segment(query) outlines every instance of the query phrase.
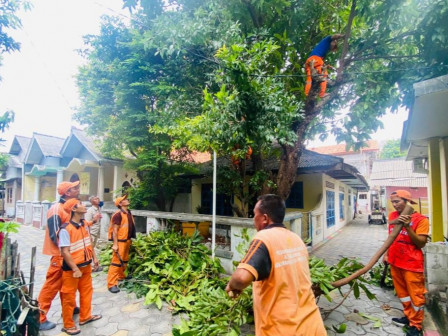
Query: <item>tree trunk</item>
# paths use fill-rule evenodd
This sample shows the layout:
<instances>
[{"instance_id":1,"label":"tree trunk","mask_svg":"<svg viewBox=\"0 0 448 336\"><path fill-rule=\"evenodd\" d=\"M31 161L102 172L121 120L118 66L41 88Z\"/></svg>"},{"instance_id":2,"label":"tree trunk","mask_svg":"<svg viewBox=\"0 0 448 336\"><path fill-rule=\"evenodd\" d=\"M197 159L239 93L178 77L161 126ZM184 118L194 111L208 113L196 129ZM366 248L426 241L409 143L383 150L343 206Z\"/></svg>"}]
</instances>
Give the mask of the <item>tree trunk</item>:
<instances>
[{"instance_id":1,"label":"tree trunk","mask_svg":"<svg viewBox=\"0 0 448 336\"><path fill-rule=\"evenodd\" d=\"M290 193L291 188L294 183L296 179L298 165L302 151L302 143L301 141L292 146L284 146L282 156L280 163L279 170L277 176L277 194L285 200L287 199Z\"/></svg>"},{"instance_id":2,"label":"tree trunk","mask_svg":"<svg viewBox=\"0 0 448 336\"><path fill-rule=\"evenodd\" d=\"M304 110L299 112L303 112L304 118L296 122L292 126L292 130L297 134L297 139L294 146L284 146L278 174L276 182L277 184L277 194L286 200L290 193L291 188L295 181L298 167L303 148L303 143L309 126L312 121L322 110L325 105L338 95L339 89L344 80L343 75L344 70L350 61L346 57L348 53L348 39L350 36L352 23L356 13L356 0L352 0L352 4L348 22L346 27L344 43L340 59L340 64L337 72L336 85L327 97L321 98L318 102L318 95L322 78L312 68L312 86L305 102Z\"/></svg>"}]
</instances>

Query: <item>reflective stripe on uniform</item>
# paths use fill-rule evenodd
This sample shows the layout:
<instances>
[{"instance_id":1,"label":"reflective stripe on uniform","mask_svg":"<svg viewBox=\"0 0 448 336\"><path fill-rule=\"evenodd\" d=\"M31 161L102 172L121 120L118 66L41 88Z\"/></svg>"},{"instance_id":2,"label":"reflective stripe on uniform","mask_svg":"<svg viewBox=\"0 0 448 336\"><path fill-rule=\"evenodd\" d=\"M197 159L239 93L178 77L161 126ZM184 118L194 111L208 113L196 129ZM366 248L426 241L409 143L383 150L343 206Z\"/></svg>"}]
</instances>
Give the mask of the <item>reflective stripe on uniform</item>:
<instances>
[{"instance_id":1,"label":"reflective stripe on uniform","mask_svg":"<svg viewBox=\"0 0 448 336\"><path fill-rule=\"evenodd\" d=\"M404 302L402 303L406 302L410 302L411 300L410 296L406 296L408 297L399 298L401 302Z\"/></svg>"},{"instance_id":2,"label":"reflective stripe on uniform","mask_svg":"<svg viewBox=\"0 0 448 336\"><path fill-rule=\"evenodd\" d=\"M411 301L412 308L415 309L413 310L417 312L424 309L424 305L420 306L415 306Z\"/></svg>"}]
</instances>

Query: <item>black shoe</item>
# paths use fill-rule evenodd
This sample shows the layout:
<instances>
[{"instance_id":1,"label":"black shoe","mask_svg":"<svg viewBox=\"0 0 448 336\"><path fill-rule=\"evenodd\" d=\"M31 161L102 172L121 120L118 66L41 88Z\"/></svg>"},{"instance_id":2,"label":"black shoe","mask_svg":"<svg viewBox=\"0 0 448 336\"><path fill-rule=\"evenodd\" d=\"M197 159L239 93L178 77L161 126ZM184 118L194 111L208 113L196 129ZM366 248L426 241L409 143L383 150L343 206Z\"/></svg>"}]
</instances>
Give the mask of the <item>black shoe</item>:
<instances>
[{"instance_id":1,"label":"black shoe","mask_svg":"<svg viewBox=\"0 0 448 336\"><path fill-rule=\"evenodd\" d=\"M73 313L73 315L79 314L80 310L79 307L75 307Z\"/></svg>"},{"instance_id":2,"label":"black shoe","mask_svg":"<svg viewBox=\"0 0 448 336\"><path fill-rule=\"evenodd\" d=\"M409 321L407 317L405 315L404 317L398 318L392 318L392 323L400 327L408 326L409 325Z\"/></svg>"},{"instance_id":3,"label":"black shoe","mask_svg":"<svg viewBox=\"0 0 448 336\"><path fill-rule=\"evenodd\" d=\"M47 321L44 322L40 324L39 329L41 331L51 330L52 329L56 327L56 323L52 322L47 320Z\"/></svg>"},{"instance_id":4,"label":"black shoe","mask_svg":"<svg viewBox=\"0 0 448 336\"><path fill-rule=\"evenodd\" d=\"M421 336L422 334L422 330L417 329L415 326L412 326L407 330L406 335L407 336Z\"/></svg>"},{"instance_id":5,"label":"black shoe","mask_svg":"<svg viewBox=\"0 0 448 336\"><path fill-rule=\"evenodd\" d=\"M116 286L114 286L108 289L110 292L115 294L116 293L120 292L120 289Z\"/></svg>"}]
</instances>

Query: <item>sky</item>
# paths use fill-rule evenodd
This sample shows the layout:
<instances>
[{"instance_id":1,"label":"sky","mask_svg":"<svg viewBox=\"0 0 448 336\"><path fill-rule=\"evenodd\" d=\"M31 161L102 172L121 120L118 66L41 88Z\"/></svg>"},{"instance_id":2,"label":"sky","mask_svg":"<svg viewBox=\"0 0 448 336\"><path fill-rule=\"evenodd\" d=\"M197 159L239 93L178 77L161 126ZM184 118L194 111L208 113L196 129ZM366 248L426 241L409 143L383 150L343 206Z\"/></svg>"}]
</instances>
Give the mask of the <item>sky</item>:
<instances>
[{"instance_id":1,"label":"sky","mask_svg":"<svg viewBox=\"0 0 448 336\"><path fill-rule=\"evenodd\" d=\"M80 104L75 79L78 67L83 63L82 57L76 51L83 48L83 36L90 34L99 34L100 20L102 14L117 15L128 15L128 11L122 10L122 0L31 0L33 7L30 11L19 13L23 28L9 32L21 45L21 50L10 54L4 54L3 63L0 67L0 113L10 110L15 111L15 120L7 131L0 137L7 140L6 147L0 148L0 151L8 151L14 135L21 135L31 137L33 132L43 133L60 137L65 137L69 136L71 126L79 126L72 119L74 108Z\"/></svg>"},{"instance_id":2,"label":"sky","mask_svg":"<svg viewBox=\"0 0 448 336\"><path fill-rule=\"evenodd\" d=\"M84 61L76 51L83 48L83 36L90 34L99 34L100 20L102 14L128 16L128 12L122 9L122 0L31 0L33 7L30 11L18 13L22 23L22 29L10 33L21 45L21 51L3 55L3 64L0 68L0 113L10 110L15 111L15 120L1 138L6 139L5 147L0 147L0 151L8 151L14 135L32 136L33 132L42 133L64 138L69 135L71 126L81 127L71 118L79 102L79 98L75 80L78 68ZM375 140L397 139L401 137L403 121L407 119L407 111L402 110L397 114L389 114L382 118L386 128L372 135ZM337 144L334 139L330 138L324 143L317 140L308 143L309 147Z\"/></svg>"}]
</instances>

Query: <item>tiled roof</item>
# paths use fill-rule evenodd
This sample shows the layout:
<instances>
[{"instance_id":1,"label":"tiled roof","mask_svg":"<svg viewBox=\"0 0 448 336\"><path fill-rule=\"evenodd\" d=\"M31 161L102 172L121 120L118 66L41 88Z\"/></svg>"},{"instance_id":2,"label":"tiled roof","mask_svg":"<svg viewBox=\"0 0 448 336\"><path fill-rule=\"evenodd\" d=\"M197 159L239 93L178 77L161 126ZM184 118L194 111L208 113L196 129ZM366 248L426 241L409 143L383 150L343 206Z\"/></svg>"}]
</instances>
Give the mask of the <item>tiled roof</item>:
<instances>
[{"instance_id":1,"label":"tiled roof","mask_svg":"<svg viewBox=\"0 0 448 336\"><path fill-rule=\"evenodd\" d=\"M79 140L92 154L93 155L99 159L103 159L104 158L101 154L99 150L98 150L93 138L86 135L85 131L84 131L75 127L72 127L71 130L72 132Z\"/></svg>"},{"instance_id":2,"label":"tiled roof","mask_svg":"<svg viewBox=\"0 0 448 336\"><path fill-rule=\"evenodd\" d=\"M31 138L23 136L15 136L15 137L17 140L22 149L25 153L31 141Z\"/></svg>"},{"instance_id":3,"label":"tiled roof","mask_svg":"<svg viewBox=\"0 0 448 336\"><path fill-rule=\"evenodd\" d=\"M436 92L442 91L446 91L448 88L448 75L443 75L445 76L441 76L416 83L413 85L416 97Z\"/></svg>"},{"instance_id":4,"label":"tiled roof","mask_svg":"<svg viewBox=\"0 0 448 336\"><path fill-rule=\"evenodd\" d=\"M60 151L64 143L65 139L53 136L46 135L38 133L33 133L33 137L36 141L42 151L43 155L46 156L56 157L60 157Z\"/></svg>"},{"instance_id":5,"label":"tiled roof","mask_svg":"<svg viewBox=\"0 0 448 336\"><path fill-rule=\"evenodd\" d=\"M326 167L334 166L335 164L342 163L344 159L334 156L325 154L321 154L310 150L304 149L300 157L298 165L298 169L306 169L317 168L315 169ZM265 164L266 168L273 170L277 170L279 167L280 159L275 158L265 160Z\"/></svg>"},{"instance_id":6,"label":"tiled roof","mask_svg":"<svg viewBox=\"0 0 448 336\"><path fill-rule=\"evenodd\" d=\"M310 148L312 151L323 154L336 155L340 155L355 154L360 152L375 151L379 151L379 146L377 141L375 140L370 140L368 141L367 142L367 146L358 151L354 151L351 147L351 149L347 151L346 149L346 145L347 144L343 143L337 145L325 146Z\"/></svg>"},{"instance_id":7,"label":"tiled roof","mask_svg":"<svg viewBox=\"0 0 448 336\"><path fill-rule=\"evenodd\" d=\"M11 155L9 156L8 165L9 167L22 168L22 162L19 158L19 157L15 155Z\"/></svg>"},{"instance_id":8,"label":"tiled roof","mask_svg":"<svg viewBox=\"0 0 448 336\"><path fill-rule=\"evenodd\" d=\"M428 179L426 174L413 172L412 161L407 161L403 158L395 158L397 159L379 160L374 161L370 178L370 182L371 186L392 186L415 187L428 187Z\"/></svg>"},{"instance_id":9,"label":"tiled roof","mask_svg":"<svg viewBox=\"0 0 448 336\"><path fill-rule=\"evenodd\" d=\"M177 161L187 162L194 163L203 163L211 160L211 154L207 152L188 151L187 149L176 149L178 150L173 150L170 155L171 159Z\"/></svg>"},{"instance_id":10,"label":"tiled roof","mask_svg":"<svg viewBox=\"0 0 448 336\"><path fill-rule=\"evenodd\" d=\"M348 164L345 164L343 159L335 156L317 153L309 150L304 149L300 158L297 171L298 174L303 174L319 172L320 173L325 173L337 179L342 180L347 184L355 188L362 190L368 190L368 184L363 176L359 174L358 170L354 167ZM264 167L269 170L275 171L279 169L280 160L276 157L264 160ZM208 161L201 166L199 175L212 175L212 161ZM217 162L217 166L224 166L229 164L230 157L218 157ZM252 171L252 163L248 159L247 164L247 171Z\"/></svg>"},{"instance_id":11,"label":"tiled roof","mask_svg":"<svg viewBox=\"0 0 448 336\"><path fill-rule=\"evenodd\" d=\"M11 147L9 151L9 154L15 155L19 155L24 156L26 153L28 148L31 141L31 138L26 137L22 136L18 136L16 135L11 145Z\"/></svg>"}]
</instances>

